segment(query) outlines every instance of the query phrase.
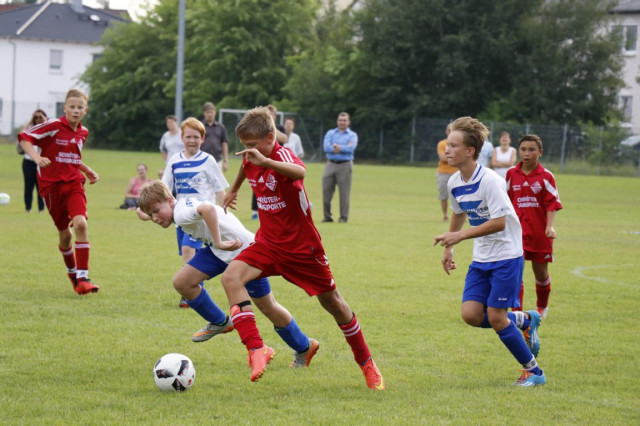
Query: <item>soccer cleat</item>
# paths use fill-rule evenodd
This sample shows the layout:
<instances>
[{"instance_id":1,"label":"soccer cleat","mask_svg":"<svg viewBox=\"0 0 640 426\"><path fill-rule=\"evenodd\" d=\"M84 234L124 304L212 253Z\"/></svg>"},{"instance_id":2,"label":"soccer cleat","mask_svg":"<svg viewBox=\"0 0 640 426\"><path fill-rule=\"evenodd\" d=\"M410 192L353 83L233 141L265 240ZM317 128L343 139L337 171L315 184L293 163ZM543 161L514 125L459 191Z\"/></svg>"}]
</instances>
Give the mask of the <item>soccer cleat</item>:
<instances>
[{"instance_id":1,"label":"soccer cleat","mask_svg":"<svg viewBox=\"0 0 640 426\"><path fill-rule=\"evenodd\" d=\"M85 295L91 293L95 293L99 291L99 287L93 284L89 278L77 278L77 284L75 288L76 292L80 295Z\"/></svg>"},{"instance_id":2,"label":"soccer cleat","mask_svg":"<svg viewBox=\"0 0 640 426\"><path fill-rule=\"evenodd\" d=\"M249 350L249 357L248 355L249 364L252 370L251 377L251 382L257 382L262 376L268 365L271 361L275 355L275 351L271 348L265 345L263 347Z\"/></svg>"},{"instance_id":3,"label":"soccer cleat","mask_svg":"<svg viewBox=\"0 0 640 426\"><path fill-rule=\"evenodd\" d=\"M307 367L319 349L319 342L313 339L309 339L309 347L306 352L299 353L295 350L293 353L294 358L290 365L290 368L298 368Z\"/></svg>"},{"instance_id":4,"label":"soccer cleat","mask_svg":"<svg viewBox=\"0 0 640 426\"><path fill-rule=\"evenodd\" d=\"M539 314L540 314L541 318L545 319L547 316L548 311L548 307L543 308L539 307L536 308L536 309Z\"/></svg>"},{"instance_id":5,"label":"soccer cleat","mask_svg":"<svg viewBox=\"0 0 640 426\"><path fill-rule=\"evenodd\" d=\"M537 357L540 349L540 340L538 334L538 330L541 320L540 315L536 310L531 310L526 312L529 314L530 320L530 326L525 330L523 330L523 336L527 345L531 351L534 357Z\"/></svg>"},{"instance_id":6,"label":"soccer cleat","mask_svg":"<svg viewBox=\"0 0 640 426\"><path fill-rule=\"evenodd\" d=\"M68 272L67 274L70 281L73 287L74 291L78 292L77 291L77 282L76 273L74 272L72 273Z\"/></svg>"},{"instance_id":7,"label":"soccer cleat","mask_svg":"<svg viewBox=\"0 0 640 426\"><path fill-rule=\"evenodd\" d=\"M226 322L222 325L216 325L212 323L209 323L202 328L197 332L192 335L192 342L203 342L217 335L231 332L234 328L231 320L227 315Z\"/></svg>"},{"instance_id":8,"label":"soccer cleat","mask_svg":"<svg viewBox=\"0 0 640 426\"><path fill-rule=\"evenodd\" d=\"M189 306L187 302L186 298L182 297L179 303L179 307L182 308L189 308Z\"/></svg>"},{"instance_id":9,"label":"soccer cleat","mask_svg":"<svg viewBox=\"0 0 640 426\"><path fill-rule=\"evenodd\" d=\"M527 370L520 370L522 374L515 383L515 385L523 387L531 387L546 384L546 378L543 371L541 369L541 374L539 375Z\"/></svg>"},{"instance_id":10,"label":"soccer cleat","mask_svg":"<svg viewBox=\"0 0 640 426\"><path fill-rule=\"evenodd\" d=\"M381 391L386 389L385 382L378 368L372 358L369 359L361 368L366 379L367 385L370 389Z\"/></svg>"}]
</instances>

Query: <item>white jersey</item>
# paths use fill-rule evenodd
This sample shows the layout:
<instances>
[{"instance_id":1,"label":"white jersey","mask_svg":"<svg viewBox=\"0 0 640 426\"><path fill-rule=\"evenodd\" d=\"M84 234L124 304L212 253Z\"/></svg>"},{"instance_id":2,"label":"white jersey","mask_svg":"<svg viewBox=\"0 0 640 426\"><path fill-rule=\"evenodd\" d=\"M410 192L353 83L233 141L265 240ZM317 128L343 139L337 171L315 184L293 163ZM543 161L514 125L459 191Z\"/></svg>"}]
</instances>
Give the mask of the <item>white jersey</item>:
<instances>
[{"instance_id":1,"label":"white jersey","mask_svg":"<svg viewBox=\"0 0 640 426\"><path fill-rule=\"evenodd\" d=\"M489 220L506 216L506 225L504 230L499 232L480 237L474 238L473 261L485 263L516 258L522 256L523 252L522 239L522 229L518 218L506 192L506 182L492 170L478 164L469 182L464 182L459 171L452 175L448 182L448 189L450 196L452 208L456 214L466 213L471 226L478 226Z\"/></svg>"},{"instance_id":2,"label":"white jersey","mask_svg":"<svg viewBox=\"0 0 640 426\"><path fill-rule=\"evenodd\" d=\"M221 250L215 247L212 235L202 216L197 211L197 207L202 204L209 202L191 198L184 198L176 202L173 215L175 224L184 232L194 238L202 242L222 261L229 263L245 248L254 241L254 234L247 230L237 218L230 212L225 213L222 208L214 204L218 218L221 240L226 241L232 241L237 238L243 243L242 247L234 251L229 251Z\"/></svg>"},{"instance_id":3,"label":"white jersey","mask_svg":"<svg viewBox=\"0 0 640 426\"><path fill-rule=\"evenodd\" d=\"M175 154L167 163L162 179L171 191L175 191L176 197L178 200L189 197L210 201L216 203L216 193L225 190L229 185L215 159L207 153L199 151L196 155L190 158L185 158L183 152Z\"/></svg>"}]
</instances>

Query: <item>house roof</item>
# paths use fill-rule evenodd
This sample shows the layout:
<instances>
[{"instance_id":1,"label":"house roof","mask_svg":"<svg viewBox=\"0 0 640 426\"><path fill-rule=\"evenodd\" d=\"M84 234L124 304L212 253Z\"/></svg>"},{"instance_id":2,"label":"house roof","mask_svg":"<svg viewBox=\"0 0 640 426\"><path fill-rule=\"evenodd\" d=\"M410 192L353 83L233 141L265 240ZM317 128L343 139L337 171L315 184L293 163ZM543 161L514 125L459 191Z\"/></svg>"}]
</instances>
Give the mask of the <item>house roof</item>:
<instances>
[{"instance_id":1,"label":"house roof","mask_svg":"<svg viewBox=\"0 0 640 426\"><path fill-rule=\"evenodd\" d=\"M640 13L640 0L619 0L617 6L614 7L611 12L614 13L628 14L629 13Z\"/></svg>"},{"instance_id":2,"label":"house roof","mask_svg":"<svg viewBox=\"0 0 640 426\"><path fill-rule=\"evenodd\" d=\"M115 14L111 11L107 11L100 9L95 9L84 6L79 10L70 4L62 4L47 2L40 4L30 5L7 11L0 11L0 37L10 37L20 39L31 39L48 40L83 43L91 43L99 41L106 28L112 26L116 22L129 22L129 20Z\"/></svg>"}]
</instances>

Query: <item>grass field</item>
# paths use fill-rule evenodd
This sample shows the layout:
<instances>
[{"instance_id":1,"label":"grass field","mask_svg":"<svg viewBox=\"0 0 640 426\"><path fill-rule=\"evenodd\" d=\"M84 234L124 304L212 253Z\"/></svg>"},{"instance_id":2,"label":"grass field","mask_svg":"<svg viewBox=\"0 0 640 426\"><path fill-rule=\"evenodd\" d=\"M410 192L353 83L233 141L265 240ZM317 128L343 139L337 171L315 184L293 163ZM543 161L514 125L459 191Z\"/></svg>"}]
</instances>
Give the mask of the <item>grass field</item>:
<instances>
[{"instance_id":1,"label":"grass field","mask_svg":"<svg viewBox=\"0 0 640 426\"><path fill-rule=\"evenodd\" d=\"M444 230L436 194L434 169L355 165L350 223L318 224L339 289L359 317L366 338L389 389L378 394L369 390L340 331L316 301L280 278L272 280L275 296L293 313L304 332L320 341L322 347L308 370L289 370L291 354L261 314L256 317L265 341L276 349L276 357L260 382L250 383L245 350L236 333L221 335L205 343L193 344L189 336L205 323L196 313L177 308L179 298L169 282L180 264L173 231L138 221L133 212L118 210L128 178L134 175L137 162L146 162L153 171L163 166L159 154L85 150L83 159L102 176L96 185L87 186L92 279L101 286L100 293L79 298L70 288L57 247L57 234L48 214L23 213L21 160L12 146L0 145L0 191L11 194L11 204L0 207L0 319L0 424L10 424L332 424L636 424L640 424L640 261L640 179L556 175L564 207L557 217L556 261L551 267L553 287L549 317L542 323L539 363L546 371L548 385L526 390L514 387L518 365L492 331L467 327L459 317L460 299L472 242L464 242L455 250L459 269L449 277L440 268L441 247L432 247L433 237ZM194 387L184 394L163 394L156 389L151 372L156 359L168 352L180 352L192 358L198 372ZM310 164L305 185L320 222L322 164ZM245 185L237 215L254 232L258 223L250 221L249 194ZM535 300L530 264L525 265L525 307L532 308ZM212 297L227 309L218 278L207 283ZM226 179L233 180L240 161L234 160Z\"/></svg>"}]
</instances>

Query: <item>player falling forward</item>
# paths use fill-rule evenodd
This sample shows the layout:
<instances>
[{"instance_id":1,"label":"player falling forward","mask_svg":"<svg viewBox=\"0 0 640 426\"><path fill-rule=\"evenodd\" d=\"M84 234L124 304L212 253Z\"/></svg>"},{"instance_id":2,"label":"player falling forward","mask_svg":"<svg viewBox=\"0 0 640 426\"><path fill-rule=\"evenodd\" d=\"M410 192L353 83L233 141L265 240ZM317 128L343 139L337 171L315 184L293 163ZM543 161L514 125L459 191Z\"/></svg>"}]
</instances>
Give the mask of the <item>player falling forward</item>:
<instances>
[{"instance_id":1,"label":"player falling forward","mask_svg":"<svg viewBox=\"0 0 640 426\"><path fill-rule=\"evenodd\" d=\"M193 258L177 272L173 279L173 286L187 302L189 306L205 319L209 323L191 337L194 342L203 342L219 334L227 333L233 330L233 325L230 319L215 303L200 283L222 273L232 259L254 240L254 235L244 227L233 214L224 212L222 208L209 202L193 198L184 198L177 201L164 183L156 181L144 187L140 195L140 209L155 223L166 229L174 223L186 234L202 242L205 246L197 250ZM246 288L256 306L274 325L274 329L280 336L294 351L294 359L290 366L294 368L307 366L320 347L316 340L308 338L300 329L288 310L278 303L273 296L267 277L248 282Z\"/></svg>"},{"instance_id":2,"label":"player falling forward","mask_svg":"<svg viewBox=\"0 0 640 426\"><path fill-rule=\"evenodd\" d=\"M88 96L78 89L72 89L67 92L64 105L65 115L58 119L50 120L25 130L19 134L20 146L38 165L37 177L41 196L45 201L49 212L59 233L59 250L63 257L69 279L76 293L83 295L99 291L99 287L89 279L89 256L90 246L88 238L87 211L87 202L84 188L85 178L82 173L88 178L91 185L99 180L98 174L81 161L81 151L89 133L81 122L88 110ZM72 228L75 235L75 256L72 244ZM42 151L39 155L32 145L39 146Z\"/></svg>"},{"instance_id":3,"label":"player falling forward","mask_svg":"<svg viewBox=\"0 0 640 426\"><path fill-rule=\"evenodd\" d=\"M311 296L316 296L321 305L334 317L352 350L356 361L362 370L369 388L377 390L385 390L385 382L372 358L355 315L337 290L319 234L314 225L303 182L306 172L304 164L288 149L281 146L275 139L275 123L267 108L258 107L247 112L236 128L236 132L245 149L235 155L243 155L243 163L236 179L225 198L225 208L235 203L238 191L243 181L247 178L257 198L260 218L260 227L256 234L254 243L239 254L222 275L222 282L229 300L233 323L248 351L252 370L251 380L256 382L260 378L274 354L273 349L265 345L256 326L255 319L245 285L249 281L262 277L279 275L306 291Z\"/></svg>"},{"instance_id":4,"label":"player falling forward","mask_svg":"<svg viewBox=\"0 0 640 426\"><path fill-rule=\"evenodd\" d=\"M488 139L489 131L481 122L470 117L461 117L452 123L445 153L449 164L459 169L449 180L448 185L453 213L450 224L449 231L435 237L434 245L439 244L445 247L442 259L443 268L448 275L456 267L453 255L453 246L466 239L473 239L473 259L466 276L461 309L462 318L470 326L485 328L493 328L502 342L523 367L522 374L515 384L521 386L535 386L547 383L544 373L538 366L535 356L540 348L537 333L540 317L536 311L520 312L508 312L508 307L517 306L517 298L523 271L522 231L518 219L506 193L505 182L498 174L476 162L484 141ZM530 329L530 341L526 343L519 330ZM462 229L467 216L471 227Z\"/></svg>"},{"instance_id":5,"label":"player falling forward","mask_svg":"<svg viewBox=\"0 0 640 426\"><path fill-rule=\"evenodd\" d=\"M551 288L551 280L547 265L553 261L553 241L556 237L555 224L556 211L561 210L562 206L553 174L538 162L543 153L543 147L541 139L536 135L524 135L520 140L518 150L521 161L507 172L507 192L509 196L522 225L523 231L523 237L524 259L530 261L535 278L537 302L536 307L542 318L546 318L548 310L548 301ZM520 303L522 307L523 285L520 296Z\"/></svg>"}]
</instances>

